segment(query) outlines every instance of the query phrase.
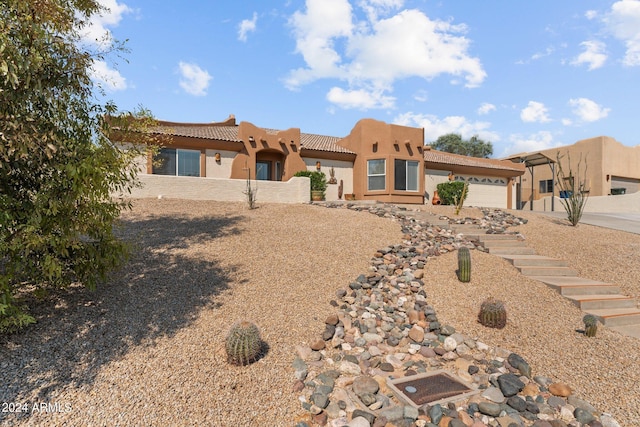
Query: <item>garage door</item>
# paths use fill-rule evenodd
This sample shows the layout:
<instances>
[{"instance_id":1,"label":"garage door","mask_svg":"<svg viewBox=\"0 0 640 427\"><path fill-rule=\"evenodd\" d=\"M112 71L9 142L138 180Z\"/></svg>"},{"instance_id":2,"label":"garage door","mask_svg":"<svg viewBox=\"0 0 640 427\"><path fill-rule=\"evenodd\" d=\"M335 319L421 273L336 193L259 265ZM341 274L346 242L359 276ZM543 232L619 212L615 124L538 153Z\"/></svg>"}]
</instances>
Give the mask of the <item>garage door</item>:
<instances>
[{"instance_id":1,"label":"garage door","mask_svg":"<svg viewBox=\"0 0 640 427\"><path fill-rule=\"evenodd\" d=\"M469 183L469 194L464 204L468 206L491 207L507 209L507 179L498 177L464 176L456 176L456 180L465 181Z\"/></svg>"}]
</instances>

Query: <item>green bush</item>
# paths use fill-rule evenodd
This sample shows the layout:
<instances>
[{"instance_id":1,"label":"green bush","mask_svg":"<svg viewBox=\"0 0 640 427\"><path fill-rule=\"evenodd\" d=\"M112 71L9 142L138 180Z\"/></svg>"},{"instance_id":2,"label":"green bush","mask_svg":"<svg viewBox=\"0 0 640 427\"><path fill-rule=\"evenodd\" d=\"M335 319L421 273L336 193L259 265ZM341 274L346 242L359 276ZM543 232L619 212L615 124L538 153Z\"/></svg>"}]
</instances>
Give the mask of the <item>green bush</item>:
<instances>
[{"instance_id":1,"label":"green bush","mask_svg":"<svg viewBox=\"0 0 640 427\"><path fill-rule=\"evenodd\" d=\"M299 177L306 177L310 178L311 183L310 184L310 191L322 191L324 196L327 187L327 183L326 176L323 172L303 170L295 173L294 176Z\"/></svg>"},{"instance_id":2,"label":"green bush","mask_svg":"<svg viewBox=\"0 0 640 427\"><path fill-rule=\"evenodd\" d=\"M465 183L460 181L446 181L448 182L441 183L437 185L437 189L438 193L443 205L455 205L460 198L463 193ZM465 200L469 192L468 191L463 195Z\"/></svg>"}]
</instances>

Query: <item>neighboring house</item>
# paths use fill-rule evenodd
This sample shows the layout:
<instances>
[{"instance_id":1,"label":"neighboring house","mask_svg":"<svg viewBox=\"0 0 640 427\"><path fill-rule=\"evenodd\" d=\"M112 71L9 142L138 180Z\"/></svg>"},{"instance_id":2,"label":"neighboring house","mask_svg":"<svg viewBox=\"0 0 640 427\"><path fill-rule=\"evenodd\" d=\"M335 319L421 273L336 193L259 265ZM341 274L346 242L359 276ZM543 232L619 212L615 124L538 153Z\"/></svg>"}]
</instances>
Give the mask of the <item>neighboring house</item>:
<instances>
[{"instance_id":1,"label":"neighboring house","mask_svg":"<svg viewBox=\"0 0 640 427\"><path fill-rule=\"evenodd\" d=\"M559 196L561 187L557 181L557 176L560 166L567 177L570 172L581 181L586 179L585 186L590 198L601 196L631 194L640 191L640 146L633 147L625 146L611 137L600 136L579 141L574 144L535 152L518 154L506 158L514 162L527 164L528 172L521 179L520 187L522 206L531 209L531 199L536 210L550 210L551 202L543 199L549 199L553 196ZM561 160L559 165L556 163L559 155ZM557 205L554 210L559 210Z\"/></svg>"},{"instance_id":2,"label":"neighboring house","mask_svg":"<svg viewBox=\"0 0 640 427\"><path fill-rule=\"evenodd\" d=\"M348 136L342 138L303 133L297 128L276 130L258 127L248 122L237 123L234 116L222 122L200 124L159 121L150 131L162 146L153 159L151 151L140 163L140 177L144 188L134 190L132 197L180 197L193 199L244 200L243 190L248 178L258 181L258 201L300 202L308 200L308 185L306 179L294 178L295 173L302 170L320 170L337 183L328 185L326 195L328 200L339 200L339 187L343 195L353 194L356 200L372 200L395 203L429 204L434 183L441 182L442 173L453 173L459 181L463 179L471 183L467 205L511 208L513 177L522 175L525 167L508 161L472 158L433 151L424 146L424 129L390 124L371 119L360 119Z\"/></svg>"}]
</instances>

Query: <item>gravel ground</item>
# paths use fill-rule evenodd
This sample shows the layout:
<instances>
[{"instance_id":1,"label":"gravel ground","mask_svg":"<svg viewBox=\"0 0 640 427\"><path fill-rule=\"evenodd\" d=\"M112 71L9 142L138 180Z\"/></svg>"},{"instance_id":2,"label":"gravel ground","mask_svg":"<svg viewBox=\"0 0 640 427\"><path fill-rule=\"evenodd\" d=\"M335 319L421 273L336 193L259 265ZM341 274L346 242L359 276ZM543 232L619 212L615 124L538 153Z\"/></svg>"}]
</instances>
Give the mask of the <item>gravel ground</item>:
<instances>
[{"instance_id":1,"label":"gravel ground","mask_svg":"<svg viewBox=\"0 0 640 427\"><path fill-rule=\"evenodd\" d=\"M136 201L134 211L123 216L126 237L137 242L135 253L127 267L94 293L74 287L33 308L40 323L22 334L0 338L0 402L28 403L30 414L0 414L0 425L142 425L289 426L302 411L292 390L295 346L318 338L324 327L322 320L334 311L328 303L337 290L365 271L374 249L401 241L400 228L396 222L364 213L306 205L260 205L259 209L247 211L243 204L165 200ZM602 410L613 414L623 426L640 425L640 341L601 328L595 340L576 332L582 326L580 310L541 283L525 278L501 258L474 251L472 283L461 284L455 275L457 259L454 253L429 260L426 287L429 302L436 308L439 319L467 335L521 354L532 366L535 374L547 375L571 385L577 393ZM614 281L637 298L640 236L583 225L573 229L552 218L515 212L531 220L519 228L540 254L564 258L585 277ZM246 368L227 365L223 348L225 333L239 319L255 321L270 349L262 359ZM509 312L508 326L500 331L483 328L476 322L477 308L485 297L492 295L505 301ZM49 403L48 411L33 412L33 403ZM463 215L480 216L479 210L465 209Z\"/></svg>"}]
</instances>

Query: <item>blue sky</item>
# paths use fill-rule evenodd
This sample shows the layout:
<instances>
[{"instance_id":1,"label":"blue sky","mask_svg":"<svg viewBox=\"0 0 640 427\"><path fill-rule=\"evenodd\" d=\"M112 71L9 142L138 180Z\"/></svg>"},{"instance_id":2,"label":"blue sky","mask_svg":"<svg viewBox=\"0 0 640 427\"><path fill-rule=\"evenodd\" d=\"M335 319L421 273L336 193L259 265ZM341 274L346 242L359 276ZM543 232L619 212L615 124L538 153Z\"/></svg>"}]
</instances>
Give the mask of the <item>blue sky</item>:
<instances>
[{"instance_id":1,"label":"blue sky","mask_svg":"<svg viewBox=\"0 0 640 427\"><path fill-rule=\"evenodd\" d=\"M640 0L603 1L585 0L496 1L362 0L202 1L100 0L110 12L95 18L85 37L91 42L105 33L125 43L130 52L120 60L112 55L94 65L94 78L121 110L131 110L142 104L159 119L183 122L220 122L231 114L262 127L281 129L297 127L303 132L335 136L346 136L360 118L368 118L425 129L426 143L453 131L467 138L476 135L493 143L495 157L571 144L579 140L607 134L628 146L640 145L640 129L636 126L640 93ZM110 41L101 41L96 48L107 49Z\"/></svg>"}]
</instances>

